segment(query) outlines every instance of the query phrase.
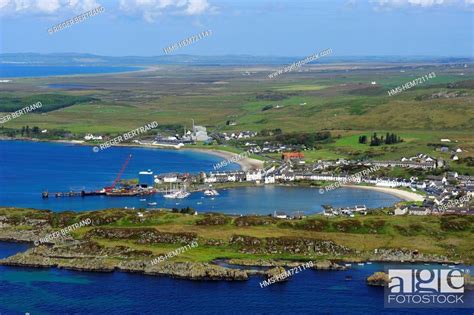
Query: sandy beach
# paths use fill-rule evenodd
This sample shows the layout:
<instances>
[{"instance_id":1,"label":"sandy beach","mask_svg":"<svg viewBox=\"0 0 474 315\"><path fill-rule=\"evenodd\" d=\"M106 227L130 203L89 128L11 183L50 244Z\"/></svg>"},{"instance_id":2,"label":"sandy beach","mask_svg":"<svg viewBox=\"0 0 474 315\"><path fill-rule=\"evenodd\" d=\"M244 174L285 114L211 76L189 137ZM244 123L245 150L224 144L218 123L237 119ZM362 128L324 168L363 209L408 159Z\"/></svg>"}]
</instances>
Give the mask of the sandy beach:
<instances>
[{"instance_id":1,"label":"sandy beach","mask_svg":"<svg viewBox=\"0 0 474 315\"><path fill-rule=\"evenodd\" d=\"M366 189L370 190L383 192L400 198L406 201L422 201L424 200L423 196L420 195L416 193L398 189L394 188L382 187L374 186L352 185L342 185L342 187L361 189Z\"/></svg>"},{"instance_id":2,"label":"sandy beach","mask_svg":"<svg viewBox=\"0 0 474 315\"><path fill-rule=\"evenodd\" d=\"M260 160L255 159L245 156L230 152L226 151L212 149L188 148L185 147L184 150L189 150L216 155L230 161L231 163L235 163L240 165L243 171L254 169L263 169L264 162Z\"/></svg>"}]
</instances>

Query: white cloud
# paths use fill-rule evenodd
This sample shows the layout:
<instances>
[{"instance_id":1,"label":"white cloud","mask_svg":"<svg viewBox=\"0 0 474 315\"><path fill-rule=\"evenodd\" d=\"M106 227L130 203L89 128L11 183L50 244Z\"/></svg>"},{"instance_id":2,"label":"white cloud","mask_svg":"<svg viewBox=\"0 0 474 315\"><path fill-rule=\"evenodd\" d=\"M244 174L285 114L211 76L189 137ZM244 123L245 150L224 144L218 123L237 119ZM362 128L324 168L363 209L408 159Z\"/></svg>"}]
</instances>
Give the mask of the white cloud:
<instances>
[{"instance_id":1,"label":"white cloud","mask_svg":"<svg viewBox=\"0 0 474 315\"><path fill-rule=\"evenodd\" d=\"M213 11L214 9L207 0L120 0L119 8L124 11L130 14L139 14L148 22L153 22L160 16L164 14L198 15Z\"/></svg>"},{"instance_id":2,"label":"white cloud","mask_svg":"<svg viewBox=\"0 0 474 315\"><path fill-rule=\"evenodd\" d=\"M64 11L83 12L97 7L100 5L94 0L0 0L0 14L47 14L55 14L60 11Z\"/></svg>"},{"instance_id":3,"label":"white cloud","mask_svg":"<svg viewBox=\"0 0 474 315\"><path fill-rule=\"evenodd\" d=\"M54 12L60 8L61 7L61 3L60 5L59 0L51 0L47 1L38 1L37 4L38 9L43 12L50 13Z\"/></svg>"},{"instance_id":4,"label":"white cloud","mask_svg":"<svg viewBox=\"0 0 474 315\"><path fill-rule=\"evenodd\" d=\"M210 6L207 0L189 0L189 3L185 11L187 13L185 14L191 15L200 14L206 11Z\"/></svg>"},{"instance_id":5,"label":"white cloud","mask_svg":"<svg viewBox=\"0 0 474 315\"><path fill-rule=\"evenodd\" d=\"M371 3L375 4L375 8L381 9L386 8L392 8L413 7L419 7L423 8L436 7L451 5L469 4L473 4L474 0L370 0Z\"/></svg>"}]
</instances>

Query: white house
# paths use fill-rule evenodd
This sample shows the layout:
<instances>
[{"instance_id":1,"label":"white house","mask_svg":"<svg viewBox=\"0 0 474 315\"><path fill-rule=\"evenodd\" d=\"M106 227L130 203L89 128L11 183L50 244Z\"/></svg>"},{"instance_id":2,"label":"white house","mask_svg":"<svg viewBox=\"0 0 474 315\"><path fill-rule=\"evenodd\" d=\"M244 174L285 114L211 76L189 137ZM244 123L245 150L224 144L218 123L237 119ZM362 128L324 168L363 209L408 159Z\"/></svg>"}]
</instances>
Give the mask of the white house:
<instances>
[{"instance_id":1,"label":"white house","mask_svg":"<svg viewBox=\"0 0 474 315\"><path fill-rule=\"evenodd\" d=\"M258 182L262 180L263 175L261 170L257 170L255 171L248 171L246 174L246 181L258 181Z\"/></svg>"},{"instance_id":2,"label":"white house","mask_svg":"<svg viewBox=\"0 0 474 315\"><path fill-rule=\"evenodd\" d=\"M357 205L354 207L354 211L358 212L361 211L366 211L367 209L368 208L364 205Z\"/></svg>"},{"instance_id":3,"label":"white house","mask_svg":"<svg viewBox=\"0 0 474 315\"><path fill-rule=\"evenodd\" d=\"M397 207L394 212L395 215L403 215L407 214L408 210L408 207L402 208Z\"/></svg>"},{"instance_id":4,"label":"white house","mask_svg":"<svg viewBox=\"0 0 474 315\"><path fill-rule=\"evenodd\" d=\"M179 180L178 179L177 175L173 174L168 174L170 175L165 175L163 178L163 182L168 183L175 183Z\"/></svg>"},{"instance_id":5,"label":"white house","mask_svg":"<svg viewBox=\"0 0 474 315\"><path fill-rule=\"evenodd\" d=\"M289 216L285 213L280 211L274 211L273 217L281 219L287 219L288 217Z\"/></svg>"},{"instance_id":6,"label":"white house","mask_svg":"<svg viewBox=\"0 0 474 315\"><path fill-rule=\"evenodd\" d=\"M204 181L206 183L216 183L217 181L217 177L215 177L212 173L210 176L205 178Z\"/></svg>"},{"instance_id":7,"label":"white house","mask_svg":"<svg viewBox=\"0 0 474 315\"><path fill-rule=\"evenodd\" d=\"M84 136L84 138L86 141L95 140L101 140L103 139L102 136L98 135L100 136L96 136L92 134L86 134L88 135Z\"/></svg>"},{"instance_id":8,"label":"white house","mask_svg":"<svg viewBox=\"0 0 474 315\"><path fill-rule=\"evenodd\" d=\"M275 182L275 176L272 174L270 175L265 176L264 180L265 184L274 184Z\"/></svg>"}]
</instances>

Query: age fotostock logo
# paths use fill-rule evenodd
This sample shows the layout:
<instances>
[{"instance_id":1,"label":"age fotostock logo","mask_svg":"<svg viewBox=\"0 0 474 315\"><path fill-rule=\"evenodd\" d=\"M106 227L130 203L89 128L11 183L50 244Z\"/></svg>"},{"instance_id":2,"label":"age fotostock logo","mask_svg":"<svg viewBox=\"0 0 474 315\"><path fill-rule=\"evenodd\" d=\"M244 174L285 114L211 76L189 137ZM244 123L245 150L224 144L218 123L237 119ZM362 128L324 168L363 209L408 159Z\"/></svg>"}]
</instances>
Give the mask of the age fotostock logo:
<instances>
[{"instance_id":1,"label":"age fotostock logo","mask_svg":"<svg viewBox=\"0 0 474 315\"><path fill-rule=\"evenodd\" d=\"M467 300L465 295L464 288L465 281L464 274L469 272L469 270L457 269L388 269L389 283L385 291L384 303L385 307L402 308L457 308L472 307L472 301Z\"/></svg>"}]
</instances>

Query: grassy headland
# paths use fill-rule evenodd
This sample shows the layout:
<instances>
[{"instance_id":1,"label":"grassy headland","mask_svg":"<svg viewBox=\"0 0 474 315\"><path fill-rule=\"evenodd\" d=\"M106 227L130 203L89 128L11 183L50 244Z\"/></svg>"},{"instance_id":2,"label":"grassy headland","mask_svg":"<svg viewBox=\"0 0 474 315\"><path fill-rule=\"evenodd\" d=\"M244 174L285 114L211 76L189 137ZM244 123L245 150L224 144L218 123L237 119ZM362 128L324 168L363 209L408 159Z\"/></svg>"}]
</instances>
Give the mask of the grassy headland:
<instances>
[{"instance_id":1,"label":"grassy headland","mask_svg":"<svg viewBox=\"0 0 474 315\"><path fill-rule=\"evenodd\" d=\"M56 246L72 246L72 239L87 243L93 243L110 250L117 248L127 248L132 251L147 252L149 257L164 254L187 243L192 239L197 240L200 245L172 259L173 261L186 262L210 262L218 258L236 258L254 261L261 260L343 260L347 261L378 260L461 261L472 264L474 260L472 246L474 239L473 226L474 218L467 216L392 216L381 210L365 216L357 216L353 218L331 218L315 215L299 220L290 220L259 216L250 216L238 217L219 214L203 214L195 215L165 211L143 212L139 215L136 211L117 209L78 213L72 212L57 213L29 209L7 208L0 208L0 215L3 223L9 226L0 229L0 239L36 240L45 235L90 217L92 224L74 231L68 242L59 242ZM131 260L140 259L132 256ZM107 257L112 260L118 257Z\"/></svg>"}]
</instances>

